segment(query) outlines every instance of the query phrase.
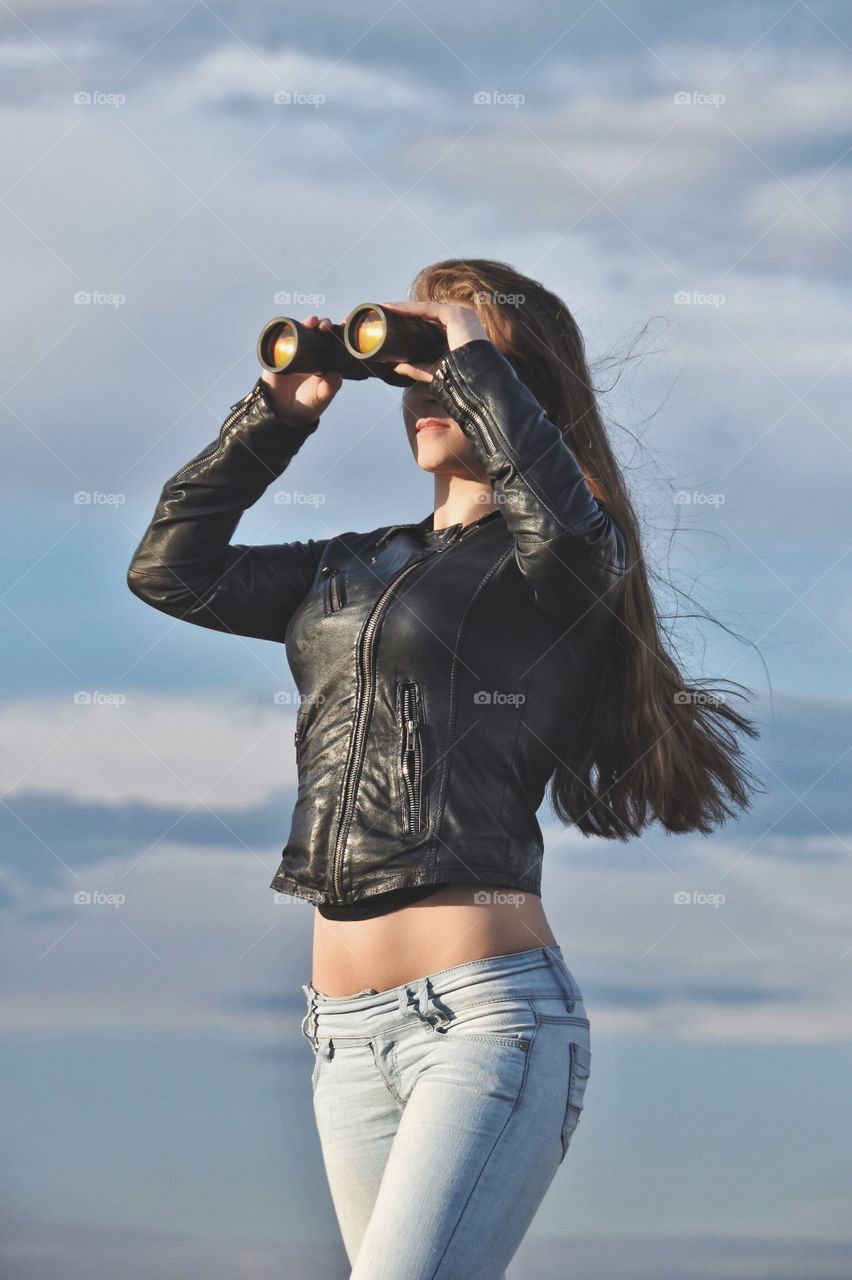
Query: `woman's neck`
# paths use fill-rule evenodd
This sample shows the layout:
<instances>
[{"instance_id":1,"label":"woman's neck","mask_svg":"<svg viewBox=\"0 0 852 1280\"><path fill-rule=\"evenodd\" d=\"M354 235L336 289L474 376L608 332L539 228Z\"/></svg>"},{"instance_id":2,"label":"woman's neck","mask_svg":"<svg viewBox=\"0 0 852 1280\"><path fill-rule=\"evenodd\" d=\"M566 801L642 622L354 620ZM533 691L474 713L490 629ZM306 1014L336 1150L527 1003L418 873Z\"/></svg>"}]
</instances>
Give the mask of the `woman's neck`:
<instances>
[{"instance_id":1,"label":"woman's neck","mask_svg":"<svg viewBox=\"0 0 852 1280\"><path fill-rule=\"evenodd\" d=\"M434 517L433 526L436 530L456 524L467 525L480 518L496 506L493 491L489 483L452 476L435 475Z\"/></svg>"}]
</instances>

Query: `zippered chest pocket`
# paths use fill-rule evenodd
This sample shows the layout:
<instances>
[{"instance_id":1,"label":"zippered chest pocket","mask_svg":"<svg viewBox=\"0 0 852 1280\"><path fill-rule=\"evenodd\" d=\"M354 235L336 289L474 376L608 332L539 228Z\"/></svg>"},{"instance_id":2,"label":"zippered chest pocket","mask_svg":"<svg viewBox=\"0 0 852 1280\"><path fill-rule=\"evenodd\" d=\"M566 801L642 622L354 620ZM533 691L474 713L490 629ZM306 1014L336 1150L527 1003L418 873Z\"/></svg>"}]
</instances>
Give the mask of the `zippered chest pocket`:
<instances>
[{"instance_id":1,"label":"zippered chest pocket","mask_svg":"<svg viewBox=\"0 0 852 1280\"><path fill-rule=\"evenodd\" d=\"M324 614L329 615L344 607L346 603L346 590L345 571L340 567L329 565L323 565L321 571L324 578L324 589L323 593L324 607Z\"/></svg>"},{"instance_id":2,"label":"zippered chest pocket","mask_svg":"<svg viewBox=\"0 0 852 1280\"><path fill-rule=\"evenodd\" d=\"M416 834L425 828L423 774L423 738L424 720L422 694L417 682L404 682L397 685L397 716L399 728L399 744L398 763L402 804L402 823L404 834Z\"/></svg>"}]
</instances>

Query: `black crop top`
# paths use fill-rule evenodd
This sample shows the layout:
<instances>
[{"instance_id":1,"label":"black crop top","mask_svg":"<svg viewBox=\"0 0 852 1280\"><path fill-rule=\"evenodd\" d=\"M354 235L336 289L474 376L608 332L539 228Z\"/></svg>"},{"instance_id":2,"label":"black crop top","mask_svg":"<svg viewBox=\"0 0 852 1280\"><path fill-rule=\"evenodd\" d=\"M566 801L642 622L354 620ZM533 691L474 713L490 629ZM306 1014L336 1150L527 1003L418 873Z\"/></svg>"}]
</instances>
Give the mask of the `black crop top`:
<instances>
[{"instance_id":1,"label":"black crop top","mask_svg":"<svg viewBox=\"0 0 852 1280\"><path fill-rule=\"evenodd\" d=\"M373 897L362 903L347 905L318 904L317 909L323 917L335 920L344 920L363 919L386 914L431 894L444 887L443 883L434 885L416 886L387 891Z\"/></svg>"}]
</instances>

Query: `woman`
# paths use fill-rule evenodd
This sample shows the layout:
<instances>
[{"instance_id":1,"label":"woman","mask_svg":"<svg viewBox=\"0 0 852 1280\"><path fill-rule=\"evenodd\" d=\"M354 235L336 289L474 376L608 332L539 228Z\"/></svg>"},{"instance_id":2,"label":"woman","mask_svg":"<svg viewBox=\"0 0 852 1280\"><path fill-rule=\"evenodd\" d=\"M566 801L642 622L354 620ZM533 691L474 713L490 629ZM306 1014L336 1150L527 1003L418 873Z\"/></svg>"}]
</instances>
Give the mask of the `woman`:
<instances>
[{"instance_id":1,"label":"woman","mask_svg":"<svg viewBox=\"0 0 852 1280\"><path fill-rule=\"evenodd\" d=\"M435 476L434 511L419 521L303 542L251 547L229 544L241 514L290 463L342 386L342 377L265 373L224 422L217 439L169 480L128 572L129 587L150 605L199 625L284 643L301 696L296 732L299 790L288 841L272 886L316 904L312 973L302 1028L314 1052L314 1108L331 1192L355 1280L495 1280L503 1275L565 1154L580 1115L591 1063L589 1012L543 911L540 895L541 833L536 818L547 784L557 816L588 834L628 840L656 819L668 832L708 831L749 802L749 776L735 732L756 732L724 699L684 679L664 646L641 554L639 528L599 414L578 328L560 298L503 263L452 259L420 272L410 302L387 304L441 326L448 352L433 364L397 364L405 429L417 465ZM311 316L306 325L328 329L329 319Z\"/></svg>"}]
</instances>

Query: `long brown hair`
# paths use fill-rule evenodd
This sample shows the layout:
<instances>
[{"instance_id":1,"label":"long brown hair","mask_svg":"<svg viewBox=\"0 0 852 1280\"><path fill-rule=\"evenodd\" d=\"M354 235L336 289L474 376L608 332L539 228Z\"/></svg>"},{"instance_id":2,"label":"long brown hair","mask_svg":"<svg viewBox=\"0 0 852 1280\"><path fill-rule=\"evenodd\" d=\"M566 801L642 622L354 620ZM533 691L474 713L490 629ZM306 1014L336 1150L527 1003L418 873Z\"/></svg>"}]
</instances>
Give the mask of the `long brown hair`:
<instances>
[{"instance_id":1,"label":"long brown hair","mask_svg":"<svg viewBox=\"0 0 852 1280\"><path fill-rule=\"evenodd\" d=\"M751 803L750 789L760 790L745 760L737 732L756 738L759 730L728 702L729 692L683 675L668 648L643 555L640 527L619 465L610 445L587 364L583 337L565 302L538 282L501 262L484 259L448 259L422 269L409 290L413 300L472 302L489 339L497 345L563 436L594 495L612 515L626 537L630 566L614 607L612 659L590 693L550 781L550 799L557 816L586 834L626 840L657 820L670 833L697 831L706 834Z\"/></svg>"}]
</instances>

